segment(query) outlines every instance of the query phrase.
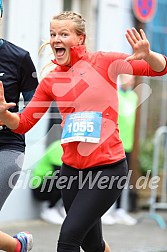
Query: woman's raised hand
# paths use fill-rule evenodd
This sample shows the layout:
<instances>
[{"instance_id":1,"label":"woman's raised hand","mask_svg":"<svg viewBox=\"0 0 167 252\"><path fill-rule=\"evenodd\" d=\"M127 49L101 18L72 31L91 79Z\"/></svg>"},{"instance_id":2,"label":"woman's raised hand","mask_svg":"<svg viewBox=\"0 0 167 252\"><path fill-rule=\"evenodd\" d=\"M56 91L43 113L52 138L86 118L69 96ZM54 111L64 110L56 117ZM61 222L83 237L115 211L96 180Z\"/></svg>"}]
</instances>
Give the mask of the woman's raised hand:
<instances>
[{"instance_id":1,"label":"woman's raised hand","mask_svg":"<svg viewBox=\"0 0 167 252\"><path fill-rule=\"evenodd\" d=\"M125 35L127 39L133 50L133 54L125 59L127 60L125 61L136 60L140 60L144 59L144 60L149 56L150 52L150 46L149 41L148 41L144 32L141 28L139 33L134 27L130 30L131 29L127 29L127 31Z\"/></svg>"},{"instance_id":2,"label":"woman's raised hand","mask_svg":"<svg viewBox=\"0 0 167 252\"><path fill-rule=\"evenodd\" d=\"M2 81L0 81L0 114L4 114L8 109L14 106L16 106L16 104L12 102L11 103L7 103L4 96L4 90Z\"/></svg>"}]
</instances>

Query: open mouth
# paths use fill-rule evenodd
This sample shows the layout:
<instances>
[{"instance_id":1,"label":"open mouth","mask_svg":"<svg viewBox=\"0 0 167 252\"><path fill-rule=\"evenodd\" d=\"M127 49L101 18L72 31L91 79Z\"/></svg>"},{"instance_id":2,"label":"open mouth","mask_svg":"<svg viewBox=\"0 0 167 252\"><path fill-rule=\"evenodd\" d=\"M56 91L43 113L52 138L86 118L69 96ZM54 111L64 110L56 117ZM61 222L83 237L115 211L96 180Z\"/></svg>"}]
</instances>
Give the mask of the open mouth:
<instances>
[{"instance_id":1,"label":"open mouth","mask_svg":"<svg viewBox=\"0 0 167 252\"><path fill-rule=\"evenodd\" d=\"M65 51L65 48L56 48L56 53L57 57L63 57L65 53L66 49Z\"/></svg>"}]
</instances>

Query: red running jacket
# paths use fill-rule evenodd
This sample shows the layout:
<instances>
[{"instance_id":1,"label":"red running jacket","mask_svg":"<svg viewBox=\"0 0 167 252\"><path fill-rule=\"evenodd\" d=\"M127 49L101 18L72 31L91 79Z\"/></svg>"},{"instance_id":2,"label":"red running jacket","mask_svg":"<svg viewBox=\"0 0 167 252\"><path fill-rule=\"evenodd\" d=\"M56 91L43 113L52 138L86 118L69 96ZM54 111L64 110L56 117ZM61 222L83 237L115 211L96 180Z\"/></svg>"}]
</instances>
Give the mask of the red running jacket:
<instances>
[{"instance_id":1,"label":"red running jacket","mask_svg":"<svg viewBox=\"0 0 167 252\"><path fill-rule=\"evenodd\" d=\"M161 72L154 72L144 60L136 60L129 62L124 61L130 55L114 52L97 52L91 53L86 51L85 46L81 45L76 47L71 47L71 56L72 62L71 67L65 66L60 66L56 65L55 69L48 74L39 84L32 100L20 115L20 123L18 128L13 132L21 133L25 133L33 127L47 110L53 100L56 101L63 120L62 125L63 126L67 115L74 112L91 111L102 112L102 123L100 143L72 142L62 144L64 153L61 160L66 164L75 168L81 169L108 164L112 164L125 158L125 155L122 143L119 137L118 124L117 122L118 114L117 79L118 74L125 73L138 76L160 76L167 73L167 67Z\"/></svg>"}]
</instances>

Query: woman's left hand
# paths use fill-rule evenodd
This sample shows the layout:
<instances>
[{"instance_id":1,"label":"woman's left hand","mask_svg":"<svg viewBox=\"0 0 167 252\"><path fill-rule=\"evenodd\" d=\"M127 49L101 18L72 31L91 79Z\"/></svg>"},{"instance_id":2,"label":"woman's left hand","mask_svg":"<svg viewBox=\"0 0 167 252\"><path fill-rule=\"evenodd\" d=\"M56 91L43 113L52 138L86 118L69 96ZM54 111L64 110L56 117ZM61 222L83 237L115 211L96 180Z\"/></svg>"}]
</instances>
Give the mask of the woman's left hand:
<instances>
[{"instance_id":1,"label":"woman's left hand","mask_svg":"<svg viewBox=\"0 0 167 252\"><path fill-rule=\"evenodd\" d=\"M136 60L144 60L149 56L150 52L150 44L146 37L146 36L143 30L141 29L140 28L140 33L134 28L130 29L132 30L128 29L127 28L126 37L133 50L133 54L125 59L127 60L125 61Z\"/></svg>"},{"instance_id":2,"label":"woman's left hand","mask_svg":"<svg viewBox=\"0 0 167 252\"><path fill-rule=\"evenodd\" d=\"M10 108L14 106L16 106L16 104L12 102L8 103L6 102L4 94L4 90L2 81L0 81L0 117L2 113L3 114Z\"/></svg>"}]
</instances>

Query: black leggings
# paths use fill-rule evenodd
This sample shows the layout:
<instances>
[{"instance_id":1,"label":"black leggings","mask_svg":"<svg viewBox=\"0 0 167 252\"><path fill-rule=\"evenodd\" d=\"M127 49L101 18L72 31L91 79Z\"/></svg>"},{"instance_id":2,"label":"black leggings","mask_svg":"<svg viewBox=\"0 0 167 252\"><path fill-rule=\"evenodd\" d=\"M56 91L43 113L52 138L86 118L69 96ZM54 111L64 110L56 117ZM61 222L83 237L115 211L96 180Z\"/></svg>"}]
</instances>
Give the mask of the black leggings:
<instances>
[{"instance_id":1,"label":"black leggings","mask_svg":"<svg viewBox=\"0 0 167 252\"><path fill-rule=\"evenodd\" d=\"M105 244L102 235L101 217L114 203L120 195L126 181L126 177L128 172L127 162L124 160L116 164L112 165L106 165L102 167L82 170L75 169L64 164L62 166L61 176L62 180L67 182L62 184L62 197L67 215L63 224L62 225L59 238L57 252L80 252L80 247L87 252L104 252L105 248Z\"/></svg>"},{"instance_id":2,"label":"black leggings","mask_svg":"<svg viewBox=\"0 0 167 252\"><path fill-rule=\"evenodd\" d=\"M121 194L119 198L117 199L116 203L115 207L116 205L116 209L117 209L121 208L122 194ZM131 155L131 153L129 153L125 152L127 162L128 166L129 167Z\"/></svg>"}]
</instances>

